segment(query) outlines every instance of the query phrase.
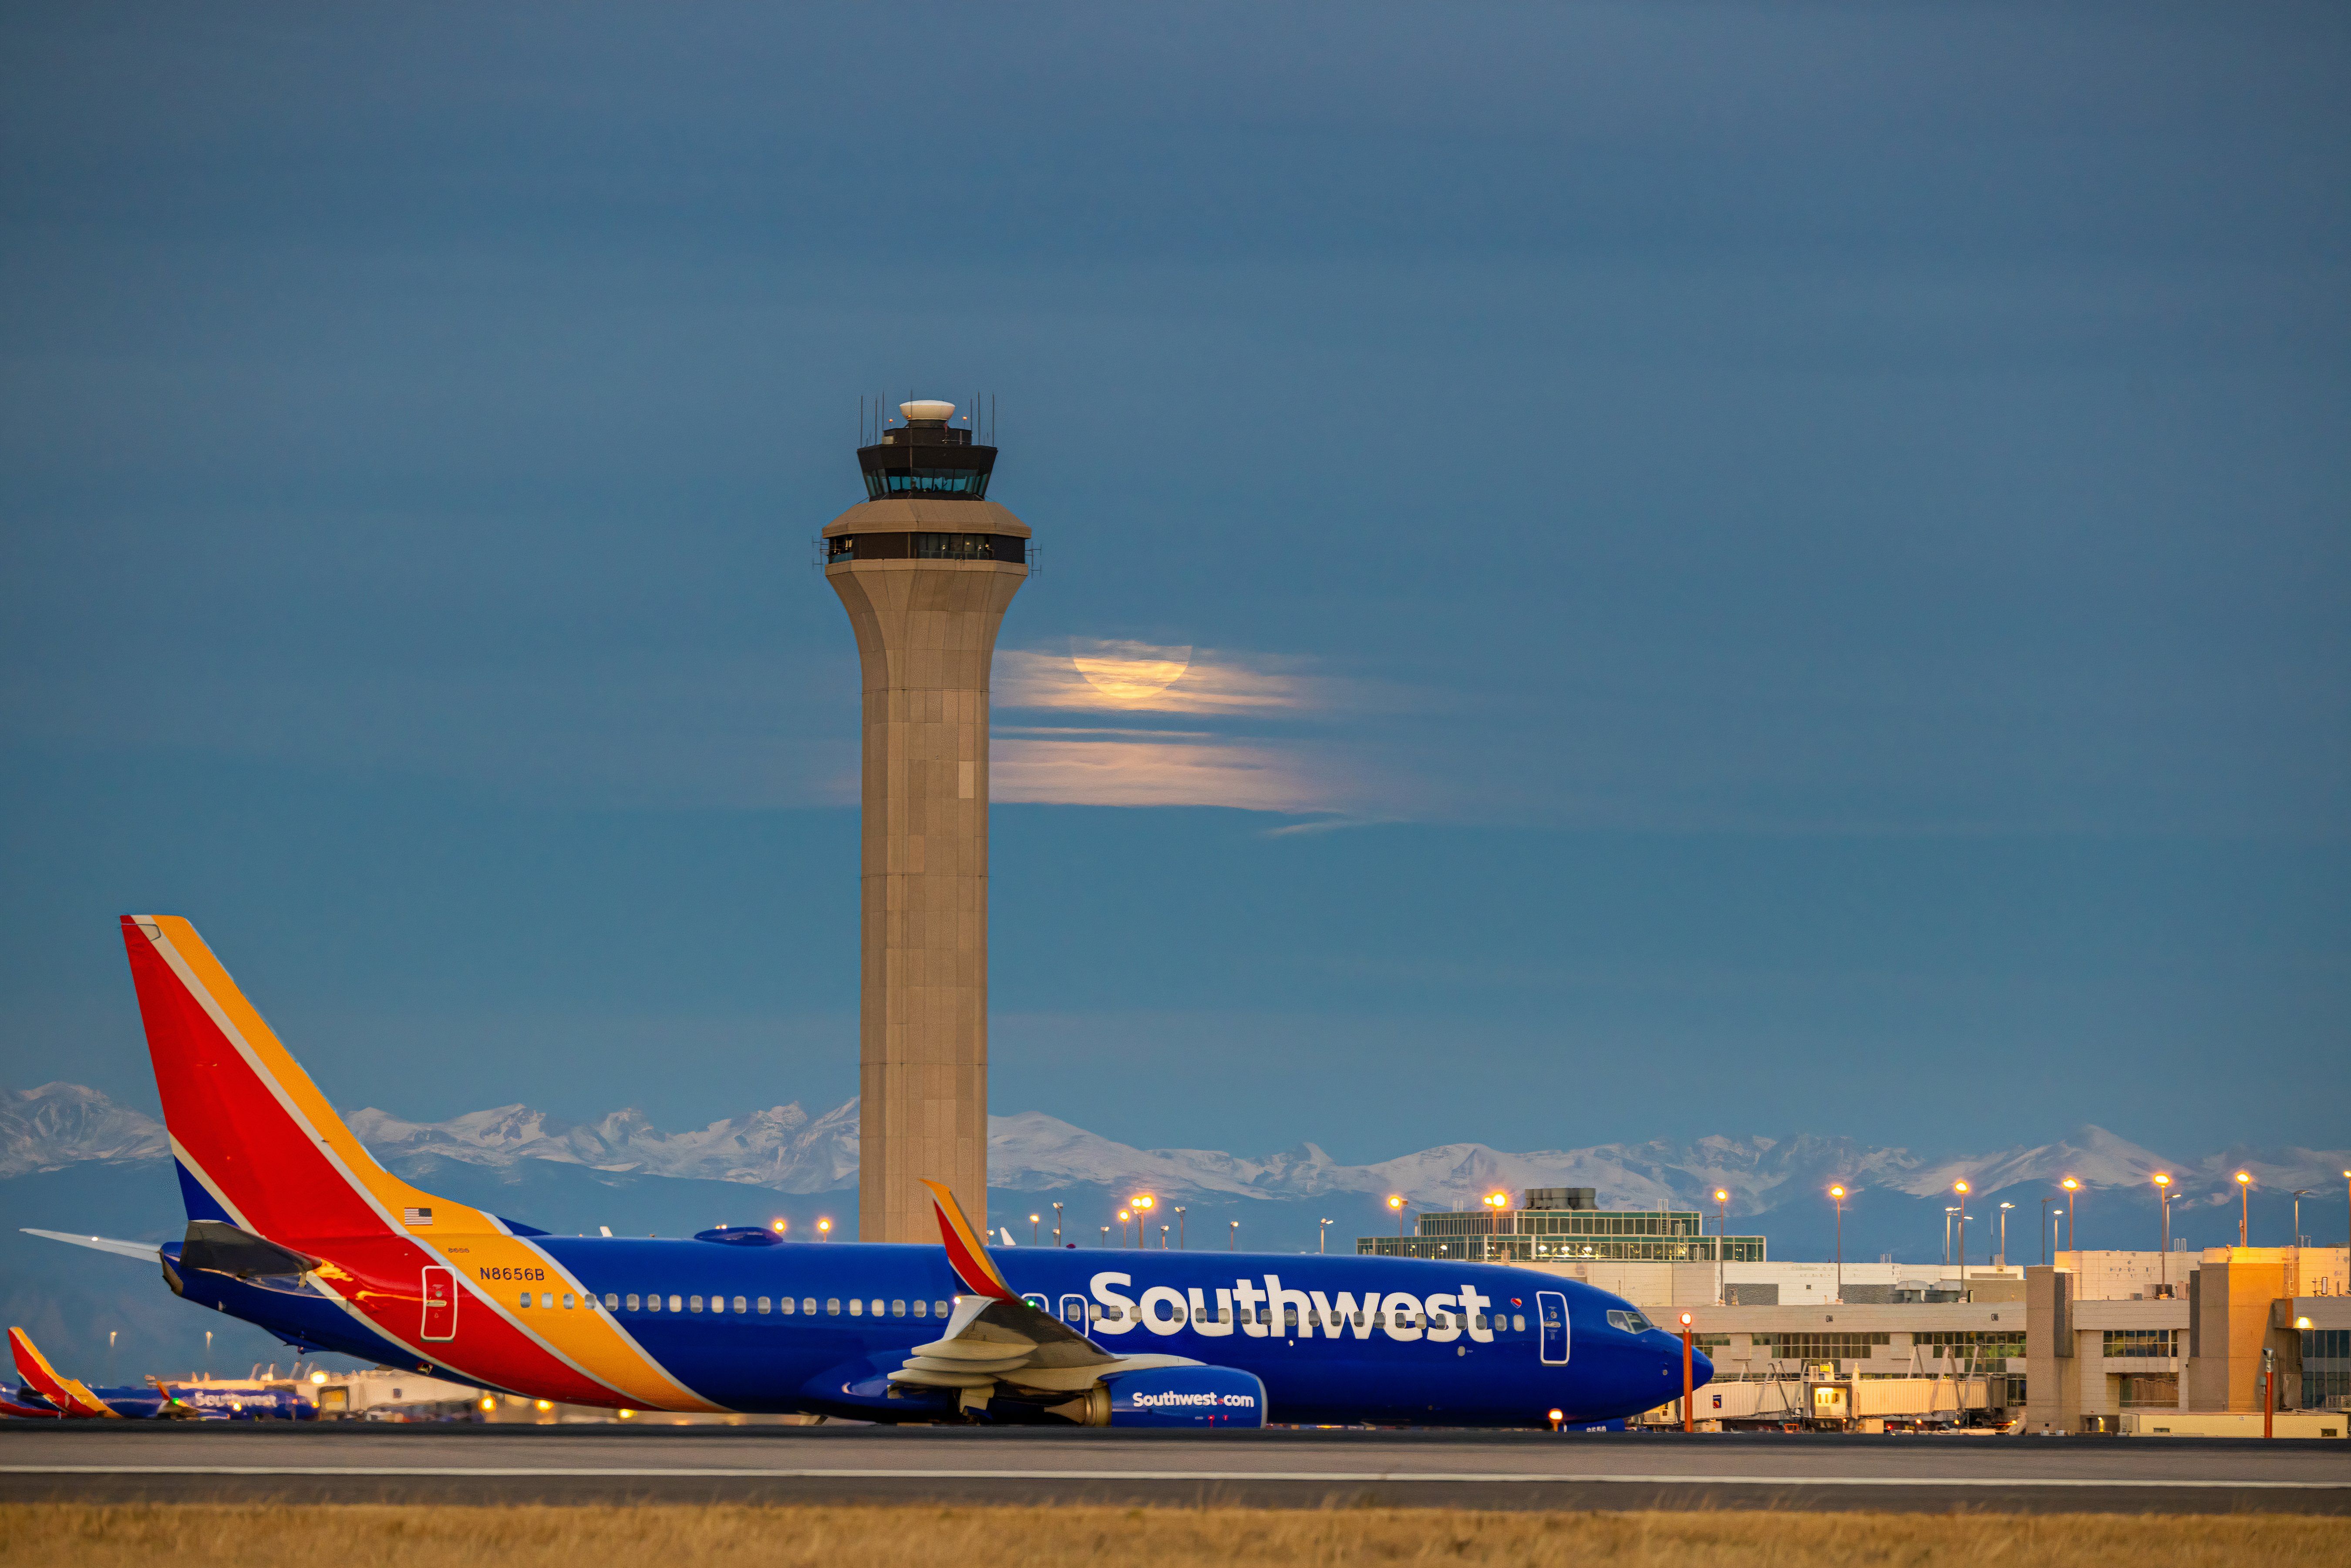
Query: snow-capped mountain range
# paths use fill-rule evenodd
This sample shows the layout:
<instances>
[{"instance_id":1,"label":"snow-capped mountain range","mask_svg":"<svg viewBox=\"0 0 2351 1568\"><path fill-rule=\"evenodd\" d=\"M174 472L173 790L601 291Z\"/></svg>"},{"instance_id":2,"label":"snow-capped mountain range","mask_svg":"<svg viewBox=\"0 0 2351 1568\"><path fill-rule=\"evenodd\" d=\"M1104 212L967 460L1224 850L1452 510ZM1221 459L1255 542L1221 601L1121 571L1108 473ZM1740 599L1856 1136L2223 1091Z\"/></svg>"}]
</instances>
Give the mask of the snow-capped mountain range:
<instances>
[{"instance_id":1,"label":"snow-capped mountain range","mask_svg":"<svg viewBox=\"0 0 2351 1568\"><path fill-rule=\"evenodd\" d=\"M2055 1144L1934 1162L1846 1138L1716 1136L1511 1154L1476 1144L1450 1144L1372 1165L1343 1165L1312 1144L1259 1158L1206 1150L1134 1148L1033 1112L991 1118L990 1186L1036 1194L1077 1187L1146 1188L1175 1198L1290 1201L1322 1196L1403 1194L1420 1207L1471 1208L1484 1193L1535 1186L1594 1186L1604 1207L1711 1208L1714 1188L1729 1189L1733 1215L1761 1215L1798 1196L1810 1203L1830 1181L1928 1197L1963 1176L1982 1193L2074 1176L2091 1187L2141 1187L2159 1169L2179 1177L2181 1197L2233 1201L2231 1172L2249 1169L2263 1187L2331 1189L2351 1160L2351 1151L2226 1150L2196 1159L2168 1159L2091 1125ZM802 1196L853 1187L858 1162L858 1103L852 1101L813 1119L797 1103L758 1111L681 1133L662 1132L633 1109L572 1124L517 1103L422 1124L371 1108L347 1114L353 1131L386 1162L428 1156L496 1168L540 1159L611 1173L729 1182ZM60 1082L0 1094L0 1178L79 1164L162 1158L169 1149L161 1123L84 1086Z\"/></svg>"}]
</instances>

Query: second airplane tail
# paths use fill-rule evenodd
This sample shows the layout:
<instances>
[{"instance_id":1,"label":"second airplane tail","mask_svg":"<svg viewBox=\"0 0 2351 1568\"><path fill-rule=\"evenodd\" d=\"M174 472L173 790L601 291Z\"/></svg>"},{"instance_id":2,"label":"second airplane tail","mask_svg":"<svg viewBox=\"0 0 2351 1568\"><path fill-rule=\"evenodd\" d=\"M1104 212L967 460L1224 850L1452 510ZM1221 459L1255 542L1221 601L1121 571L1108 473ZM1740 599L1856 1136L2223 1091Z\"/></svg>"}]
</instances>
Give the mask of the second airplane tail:
<instances>
[{"instance_id":1,"label":"second airplane tail","mask_svg":"<svg viewBox=\"0 0 2351 1568\"><path fill-rule=\"evenodd\" d=\"M49 1401L65 1416L120 1418L119 1413L105 1404L79 1381L58 1375L23 1328L12 1327L7 1331L14 1364L25 1385Z\"/></svg>"}]
</instances>

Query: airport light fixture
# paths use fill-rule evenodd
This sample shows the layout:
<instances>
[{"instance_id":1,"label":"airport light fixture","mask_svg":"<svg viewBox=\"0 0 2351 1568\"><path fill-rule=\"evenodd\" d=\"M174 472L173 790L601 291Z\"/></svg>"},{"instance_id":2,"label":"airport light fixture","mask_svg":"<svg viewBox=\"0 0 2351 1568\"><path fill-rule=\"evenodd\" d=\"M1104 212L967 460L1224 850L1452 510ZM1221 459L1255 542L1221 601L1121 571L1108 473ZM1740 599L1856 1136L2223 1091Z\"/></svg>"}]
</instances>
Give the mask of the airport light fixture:
<instances>
[{"instance_id":1,"label":"airport light fixture","mask_svg":"<svg viewBox=\"0 0 2351 1568\"><path fill-rule=\"evenodd\" d=\"M1160 1250L1167 1250L1167 1237L1171 1225L1163 1222L1159 1228L1159 1236Z\"/></svg>"},{"instance_id":2,"label":"airport light fixture","mask_svg":"<svg viewBox=\"0 0 2351 1568\"><path fill-rule=\"evenodd\" d=\"M1318 1219L1318 1255L1326 1253L1326 1242L1328 1227L1335 1221L1327 1218Z\"/></svg>"},{"instance_id":3,"label":"airport light fixture","mask_svg":"<svg viewBox=\"0 0 2351 1568\"><path fill-rule=\"evenodd\" d=\"M1176 1206L1173 1211L1176 1217L1177 1240L1177 1249L1186 1249L1185 1225L1186 1206Z\"/></svg>"},{"instance_id":4,"label":"airport light fixture","mask_svg":"<svg viewBox=\"0 0 2351 1568\"><path fill-rule=\"evenodd\" d=\"M1945 1257L1945 1266L1949 1268L1952 1260L1952 1236L1953 1218L1958 1212L1957 1206L1946 1206L1944 1211L1946 1218Z\"/></svg>"},{"instance_id":5,"label":"airport light fixture","mask_svg":"<svg viewBox=\"0 0 2351 1568\"><path fill-rule=\"evenodd\" d=\"M1834 1184L1828 1190L1835 1207L1835 1226L1836 1301L1842 1305L1842 1211L1844 1203L1848 1195L1847 1188L1841 1184Z\"/></svg>"},{"instance_id":6,"label":"airport light fixture","mask_svg":"<svg viewBox=\"0 0 2351 1568\"><path fill-rule=\"evenodd\" d=\"M1051 1206L1056 1217L1056 1246L1058 1250L1063 1244L1063 1212L1064 1205L1061 1202L1055 1202Z\"/></svg>"},{"instance_id":7,"label":"airport light fixture","mask_svg":"<svg viewBox=\"0 0 2351 1568\"><path fill-rule=\"evenodd\" d=\"M2299 1249L2304 1244L2304 1238L2299 1228L2299 1201L2301 1197L2311 1195L2311 1189L2295 1189L2293 1194L2294 1205L2294 1228L2293 1245Z\"/></svg>"},{"instance_id":8,"label":"airport light fixture","mask_svg":"<svg viewBox=\"0 0 2351 1568\"><path fill-rule=\"evenodd\" d=\"M1228 1250L1237 1251L1238 1229L1240 1222L1237 1220L1228 1221L1229 1229L1228 1241Z\"/></svg>"},{"instance_id":9,"label":"airport light fixture","mask_svg":"<svg viewBox=\"0 0 2351 1568\"><path fill-rule=\"evenodd\" d=\"M2082 1185L2078 1179L2069 1175L2060 1184L2066 1195L2066 1209L2065 1232L2068 1250L2078 1251L2078 1239L2075 1228L2075 1200Z\"/></svg>"},{"instance_id":10,"label":"airport light fixture","mask_svg":"<svg viewBox=\"0 0 2351 1568\"><path fill-rule=\"evenodd\" d=\"M2240 1247L2249 1247L2249 1199L2250 1186L2252 1179L2249 1172L2241 1170L2235 1174L2233 1179L2240 1185L2241 1196L2241 1211Z\"/></svg>"},{"instance_id":11,"label":"airport light fixture","mask_svg":"<svg viewBox=\"0 0 2351 1568\"><path fill-rule=\"evenodd\" d=\"M1404 1212L1406 1200L1400 1195L1391 1195L1385 1201L1396 1218L1397 1235L1400 1241L1403 1238Z\"/></svg>"},{"instance_id":12,"label":"airport light fixture","mask_svg":"<svg viewBox=\"0 0 2351 1568\"><path fill-rule=\"evenodd\" d=\"M1040 1216L1035 1212L1029 1217L1032 1226L1032 1246L1040 1244Z\"/></svg>"},{"instance_id":13,"label":"airport light fixture","mask_svg":"<svg viewBox=\"0 0 2351 1568\"><path fill-rule=\"evenodd\" d=\"M2151 1178L2158 1192L2160 1214L2159 1284L2168 1286L2168 1255L2169 1250L2168 1206L2173 1179L2168 1173L2158 1173Z\"/></svg>"},{"instance_id":14,"label":"airport light fixture","mask_svg":"<svg viewBox=\"0 0 2351 1568\"><path fill-rule=\"evenodd\" d=\"M1110 1228L1107 1224L1100 1228L1102 1239L1101 1245L1106 1248L1109 1244L1107 1239ZM1123 1244L1123 1234L1122 1230L1122 1241Z\"/></svg>"},{"instance_id":15,"label":"airport light fixture","mask_svg":"<svg viewBox=\"0 0 2351 1568\"><path fill-rule=\"evenodd\" d=\"M1129 1209L1122 1208L1116 1212L1116 1218L1119 1223L1122 1247L1128 1246L1128 1238L1127 1226L1132 1217Z\"/></svg>"},{"instance_id":16,"label":"airport light fixture","mask_svg":"<svg viewBox=\"0 0 2351 1568\"><path fill-rule=\"evenodd\" d=\"M818 1226L820 1240L829 1240L831 1233L833 1228L832 1223L829 1218L820 1217L818 1222Z\"/></svg>"},{"instance_id":17,"label":"airport light fixture","mask_svg":"<svg viewBox=\"0 0 2351 1568\"><path fill-rule=\"evenodd\" d=\"M1959 1218L1959 1265L1960 1287L1964 1294L1967 1265L1966 1257L1966 1200L1970 1188L1970 1184L1963 1179L1954 1183L1954 1190L1959 1200L1958 1207Z\"/></svg>"}]
</instances>

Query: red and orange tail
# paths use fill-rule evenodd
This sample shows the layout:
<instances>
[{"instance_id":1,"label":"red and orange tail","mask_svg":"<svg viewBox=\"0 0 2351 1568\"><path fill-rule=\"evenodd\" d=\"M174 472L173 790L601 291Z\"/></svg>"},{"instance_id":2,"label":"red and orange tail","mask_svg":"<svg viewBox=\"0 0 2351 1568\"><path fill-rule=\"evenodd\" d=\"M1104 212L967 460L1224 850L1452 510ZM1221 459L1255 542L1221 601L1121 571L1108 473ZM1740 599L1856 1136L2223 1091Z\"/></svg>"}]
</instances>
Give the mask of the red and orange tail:
<instances>
[{"instance_id":1,"label":"red and orange tail","mask_svg":"<svg viewBox=\"0 0 2351 1568\"><path fill-rule=\"evenodd\" d=\"M950 1189L944 1183L925 1179L923 1183L933 1194L935 1210L951 1266L968 1293L1007 1301L1019 1300L999 1273L985 1248L972 1229Z\"/></svg>"},{"instance_id":2,"label":"red and orange tail","mask_svg":"<svg viewBox=\"0 0 2351 1568\"><path fill-rule=\"evenodd\" d=\"M382 1170L356 1138L186 920L172 916L125 916L122 929L166 1124L191 1219L222 1219L257 1235L295 1246L344 1239L504 1229L479 1211L428 1195Z\"/></svg>"},{"instance_id":3,"label":"red and orange tail","mask_svg":"<svg viewBox=\"0 0 2351 1568\"><path fill-rule=\"evenodd\" d=\"M79 1382L58 1375L23 1329L12 1326L7 1332L16 1368L24 1383L50 1401L64 1416L120 1418L120 1413L106 1405Z\"/></svg>"}]
</instances>

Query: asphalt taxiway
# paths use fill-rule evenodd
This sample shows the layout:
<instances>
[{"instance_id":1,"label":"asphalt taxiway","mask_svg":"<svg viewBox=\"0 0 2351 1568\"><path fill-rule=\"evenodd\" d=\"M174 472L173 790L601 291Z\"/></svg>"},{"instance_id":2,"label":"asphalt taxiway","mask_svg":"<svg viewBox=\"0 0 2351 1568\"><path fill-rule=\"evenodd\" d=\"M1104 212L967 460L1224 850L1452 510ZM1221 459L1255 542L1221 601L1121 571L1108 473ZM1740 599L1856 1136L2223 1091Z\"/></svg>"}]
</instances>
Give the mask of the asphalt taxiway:
<instances>
[{"instance_id":1,"label":"asphalt taxiway","mask_svg":"<svg viewBox=\"0 0 2351 1568\"><path fill-rule=\"evenodd\" d=\"M860 1427L475 1427L337 1423L305 1426L27 1421L0 1423L0 1500L575 1503L642 1501L1214 1504L1283 1507L1354 1505L1594 1510L1667 1508L2206 1513L2252 1511L2351 1513L2351 1443L2210 1439L1623 1435L1302 1430L1220 1434Z\"/></svg>"}]
</instances>

